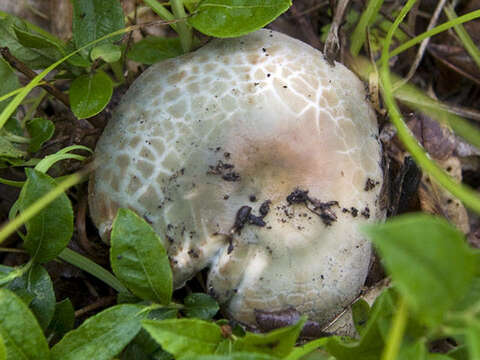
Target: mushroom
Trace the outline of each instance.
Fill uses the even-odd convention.
[[[132,209],[149,222],[164,241],[171,262],[175,288],[180,288],[200,270],[209,267],[207,289],[223,306],[228,315],[244,324],[255,324],[255,310],[276,311],[293,308],[322,325],[331,320],[358,295],[367,275],[372,247],[361,233],[360,226],[384,218],[379,199],[382,184],[381,151],[375,114],[368,102],[362,82],[342,64],[328,65],[320,52],[300,41],[270,30],[261,30],[242,37],[233,39],[216,39],[194,52],[150,66],[129,88],[97,144],[96,157],[99,166],[90,179],[89,201],[91,216],[106,242],[117,210],[124,207]]]

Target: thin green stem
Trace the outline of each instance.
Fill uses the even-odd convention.
[[[22,249],[10,248],[0,247],[0,252],[4,252],[21,253],[26,253],[26,251]]]
[[[177,24],[177,31],[179,35],[182,48],[185,53],[189,52],[191,50],[192,42],[192,28],[188,25],[186,21],[187,15],[183,4],[183,0],[170,0],[173,13],[176,19],[184,19]]]
[[[467,32],[464,27],[460,24],[456,24],[454,27],[455,31],[459,37],[463,44],[465,48],[477,65],[478,68],[480,68],[480,51]],[[447,6],[444,10],[449,20],[454,20],[458,18],[452,6]]]
[[[355,56],[357,56],[365,41],[368,27],[372,24],[380,9],[382,5],[384,0],[369,0],[366,9],[362,13],[361,17],[354,30],[351,37],[351,41],[350,52]]]
[[[388,335],[386,344],[384,350],[382,354],[381,360],[394,360],[396,359],[402,342],[403,336],[405,330],[408,317],[408,309],[405,300],[401,297]]]
[[[434,179],[439,184],[452,194],[463,202],[466,206],[479,213],[480,213],[480,198],[478,193],[472,189],[460,183],[460,184],[436,164],[429,156],[416,140],[403,120],[393,96],[391,76],[388,61],[391,56],[389,49],[394,33],[403,19],[414,4],[416,0],[409,0],[403,8],[395,21],[388,31],[382,52],[380,75],[382,86],[383,97],[389,113],[390,119],[396,128],[398,136],[407,150],[412,156],[420,167]]]
[[[107,284],[118,292],[125,293],[129,293],[128,289],[111,273],[102,267],[91,260],[80,254],[66,247],[58,256],[59,258],[73,265],[94,276],[102,281]]]
[[[422,42],[425,38],[431,37],[447,30],[455,26],[455,25],[464,23],[475,19],[480,17],[480,10],[476,10],[471,12],[457,18],[444,23],[411,39],[403,44],[399,46],[390,52],[389,57],[392,57],[397,55],[413,46],[414,46]]]
[[[26,137],[13,134],[5,130],[3,131],[2,132],[2,137],[3,137],[11,142],[22,144],[26,144],[30,143],[30,139]]]
[[[34,78],[24,87],[21,90],[9,103],[4,109],[0,115],[0,128],[2,128],[13,113],[29,93],[32,89],[39,85],[43,78],[58,66],[73,56],[77,53],[108,38],[128,32],[137,27],[132,26],[122,29],[118,30],[93,41],[72,52],[49,66]],[[1,243],[1,237],[0,240]]]
[[[172,21],[175,20],[175,16],[166,8],[156,0],[143,0],[146,4],[150,6],[153,11],[163,19],[168,21]],[[174,31],[175,30],[178,34],[178,24],[176,23],[171,23],[170,25]]]
[[[0,243],[1,243],[21,226],[36,215],[39,212],[47,206],[65,191],[69,188],[81,182],[83,178],[84,174],[76,173],[71,175],[64,181],[60,183],[52,190],[43,196],[13,219],[0,228]]]

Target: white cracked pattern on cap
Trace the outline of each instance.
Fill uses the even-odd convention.
[[[254,324],[254,309],[273,311],[292,307],[321,323],[329,321],[359,293],[367,274],[372,247],[360,233],[359,226],[383,218],[378,199],[382,185],[381,152],[375,115],[367,101],[363,84],[340,63],[330,67],[320,52],[297,40],[273,31],[261,30],[240,38],[213,40],[195,52],[151,66],[131,86],[99,140],[96,151],[97,169],[91,178],[89,199],[91,215],[105,241],[118,207],[130,208],[146,219],[162,238],[171,260],[175,287],[180,287],[203,268],[210,267],[207,283],[209,290],[235,319],[248,324]],[[338,205],[327,206],[327,211],[337,219],[327,226],[325,219],[309,210],[305,203],[288,204],[286,197],[297,189],[308,191],[309,198],[319,202],[337,201]],[[246,223],[240,231],[232,231],[238,210],[244,206],[252,207],[251,214],[259,215],[260,205],[270,200],[270,210],[263,219],[265,227]],[[306,202],[311,210],[313,203]]]

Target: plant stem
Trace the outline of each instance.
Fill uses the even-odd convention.
[[[172,13],[156,0],[143,0],[146,4],[150,6],[153,11],[163,19],[168,21],[172,21],[175,20],[175,16]],[[174,23],[170,24],[170,25],[178,34],[178,24]]]
[[[402,342],[403,336],[406,326],[408,314],[408,308],[402,296],[399,301],[398,307],[389,332],[386,345],[382,354],[381,360],[394,360],[396,359]]]
[[[26,144],[30,143],[30,139],[26,137],[13,134],[5,130],[4,129],[2,136],[6,139],[12,142],[22,144]]]
[[[431,175],[432,179],[461,201],[467,206],[478,213],[480,213],[480,198],[478,193],[474,190],[456,181],[433,161],[428,155],[425,150],[417,141],[403,120],[400,112],[394,98],[392,88],[392,83],[388,60],[390,59],[392,54],[389,50],[393,37],[394,33],[403,19],[414,4],[416,0],[409,0],[400,13],[390,28],[386,36],[381,58],[380,60],[381,66],[380,74],[384,101],[389,114],[390,119],[396,128],[398,136],[407,150],[412,156],[420,167],[427,173]]]
[[[177,24],[177,31],[179,35],[182,48],[185,54],[191,50],[192,42],[192,30],[190,26],[186,23],[187,14],[183,4],[183,0],[170,0],[173,13],[176,19],[182,20]]]
[[[60,253],[58,257],[63,260],[77,267],[94,276],[102,281],[107,284],[118,292],[129,293],[128,289],[124,287],[122,283],[111,273],[91,260],[76,252],[68,248],[66,248]]]

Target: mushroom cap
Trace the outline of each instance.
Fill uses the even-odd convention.
[[[376,116],[366,99],[364,87],[357,77],[341,64],[329,65],[320,52],[300,41],[270,30],[261,30],[242,37],[233,39],[215,39],[197,51],[153,65],[134,82],[120,103],[97,145],[96,160],[99,166],[91,178],[89,200],[91,216],[106,241],[118,207],[130,208],[145,218],[162,238],[170,259],[176,288],[181,287],[199,271],[209,267],[208,290],[235,320],[248,324],[255,324],[254,309],[274,311],[293,307],[321,324],[329,321],[354,299],[363,285],[369,266],[371,246],[359,230],[360,225],[381,219],[385,216],[378,199],[383,180]]]

